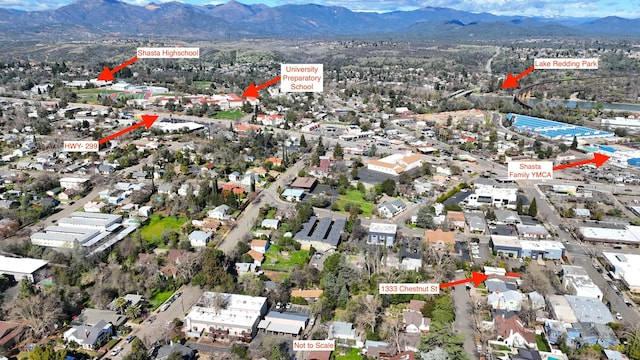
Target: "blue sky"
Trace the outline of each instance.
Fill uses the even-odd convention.
[[[445,7],[474,12],[488,12],[500,15],[516,15],[552,17],[556,16],[567,17],[601,17],[613,15],[629,18],[640,18],[640,1],[636,0],[239,0],[246,4],[262,3],[271,6],[295,3],[313,3],[327,5],[343,6],[355,11],[376,11],[380,12],[398,10],[411,10],[427,6]],[[0,8],[10,8],[26,10],[38,10],[55,8],[69,3],[73,0],[0,0]],[[219,4],[227,1],[215,0],[182,0],[182,2],[194,4]],[[132,4],[143,5],[149,3],[149,0],[121,0]],[[169,0],[154,0],[158,2],[164,2]]]

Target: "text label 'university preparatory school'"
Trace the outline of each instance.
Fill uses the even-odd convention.
[[[139,58],[199,58],[199,48],[191,48],[177,47],[173,48],[151,47],[146,48],[138,48],[136,55]]]
[[[281,64],[281,92],[323,92],[323,64]]]

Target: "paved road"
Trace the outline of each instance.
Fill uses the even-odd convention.
[[[259,209],[266,204],[274,205],[280,202],[277,191],[278,187],[282,187],[293,179],[304,166],[304,160],[302,159],[282,173],[269,187],[260,193],[258,202],[250,203],[236,220],[235,226],[224,238],[217,248],[228,254],[233,250],[238,242],[242,240],[245,235],[252,228],[254,223],[258,216]]]
[[[150,348],[152,344],[159,340],[164,339],[168,336],[170,328],[169,325],[175,318],[183,320],[186,313],[197,301],[201,296],[203,292],[202,288],[191,286],[183,286],[180,290],[183,294],[175,300],[171,306],[165,312],[160,312],[159,309],[149,315],[156,318],[151,324],[145,322],[139,325],[135,324],[131,326],[135,329],[130,333],[141,339],[146,346]],[[113,358],[120,359],[131,351],[131,344],[126,344],[123,339],[117,346],[123,347],[123,351],[117,356]]]
[[[474,327],[471,323],[472,319],[472,312],[469,293],[466,291],[464,286],[458,286],[456,290],[451,292],[455,310],[456,317],[454,323],[454,330],[465,336],[464,348],[471,359],[478,359],[477,351],[474,339]],[[465,273],[461,271],[462,272],[456,272],[455,280],[465,279]]]

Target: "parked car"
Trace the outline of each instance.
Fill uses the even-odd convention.
[[[292,303],[288,302],[290,303],[287,303],[285,307],[287,310],[291,309],[292,305]]]
[[[282,304],[281,302],[277,302],[276,306],[276,310],[280,310],[282,308]]]
[[[130,343],[134,340],[136,336],[134,335],[129,335],[125,340],[126,343]]]
[[[622,321],[623,319],[620,313],[618,311],[615,315],[615,316],[618,321]]]
[[[170,307],[171,303],[166,303],[161,306],[160,311],[163,312],[165,311]]]
[[[117,355],[122,351],[122,347],[117,347],[113,349],[110,354],[111,356],[115,356]]]

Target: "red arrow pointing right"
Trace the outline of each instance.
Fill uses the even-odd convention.
[[[453,286],[470,282],[473,282],[475,286],[477,286],[483,282],[488,279],[488,275],[476,272],[472,272],[472,277],[470,278],[455,281],[447,283],[440,284],[440,289],[447,287]]]
[[[553,171],[561,170],[567,168],[585,165],[590,163],[594,163],[597,168],[604,164],[611,156],[604,155],[599,153],[594,153],[594,159],[588,159],[575,162],[567,164],[560,165],[553,167]]]

